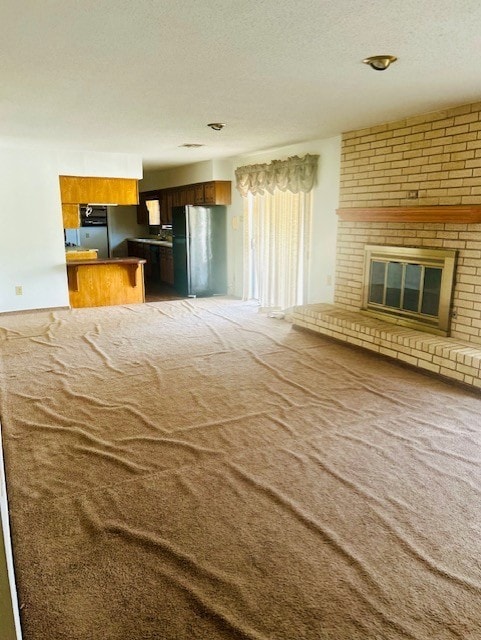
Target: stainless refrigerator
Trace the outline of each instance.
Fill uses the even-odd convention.
[[[218,295],[225,294],[227,289],[226,242],[226,207],[218,205],[209,207],[188,205],[180,207],[172,207],[172,229],[174,276],[174,287],[181,294],[189,297]]]

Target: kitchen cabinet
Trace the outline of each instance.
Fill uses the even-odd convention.
[[[195,205],[199,205],[203,204],[204,200],[204,184],[202,183],[200,184],[194,185],[194,203]]]
[[[62,204],[85,204],[89,203],[104,204],[114,204],[123,205],[138,204],[138,182],[136,179],[122,178],[85,177],[72,176],[59,176],[61,196],[61,200]]]
[[[216,195],[217,195],[216,191],[216,187],[215,183],[206,183],[204,186],[204,200],[205,204],[216,204],[216,199],[217,201]]]
[[[143,259],[146,261],[144,265],[144,276],[150,278],[152,269],[150,257],[150,245],[143,243],[129,240],[127,241],[128,253],[128,257],[135,257]]]
[[[148,209],[145,203],[148,198],[158,198],[160,210],[160,224],[172,224],[172,206],[199,205],[227,205],[231,204],[231,181],[210,181],[208,182],[191,184],[178,187],[143,192],[139,194],[139,203],[137,215],[138,224],[149,225]]]
[[[159,189],[154,191],[144,192],[139,194],[139,204],[137,208],[137,223],[139,224],[153,226],[162,224],[162,210],[161,193]]]
[[[173,253],[172,248],[170,247],[160,246],[160,277],[161,281],[167,284],[172,285],[174,284],[174,276]]]
[[[146,247],[146,258],[148,261],[150,268],[150,273],[149,277],[153,280],[157,282],[161,280],[161,270],[160,251],[160,247],[156,245],[148,244]]]
[[[144,268],[145,277],[155,281],[159,281],[168,284],[173,285],[174,280],[173,273],[173,260],[172,247],[158,244],[154,241],[150,243],[147,241],[141,242],[133,240],[127,240],[128,257],[136,257],[145,259],[146,261]]]
[[[162,193],[161,200],[161,216],[162,224],[170,224],[170,222],[168,222],[169,218],[169,211],[171,211],[171,206],[170,209],[168,203],[167,199],[167,195],[164,190],[164,193]]]
[[[165,224],[172,224],[172,218],[173,196],[173,190],[166,190],[165,193],[166,206],[165,207],[165,212],[163,216],[163,220],[165,220]]]
[[[137,223],[143,225],[148,225],[148,211],[146,205],[146,198],[148,197],[146,193],[139,193],[139,203],[137,207]]]
[[[127,240],[127,255],[130,257],[140,257],[138,254],[138,250],[140,246],[140,243],[131,240]]]
[[[190,205],[194,205],[195,201],[195,189],[194,185],[188,185],[182,189],[183,196],[181,204],[181,206]]]
[[[181,202],[182,196],[181,198],[182,190],[180,189],[174,189],[172,192],[172,206],[181,206]]]
[[[137,303],[145,302],[145,294],[143,272],[143,261],[136,258],[113,258],[115,259],[83,260],[74,260],[67,262],[67,270],[70,304],[72,308],[89,307]]]
[[[209,181],[211,182],[200,183],[195,186],[195,205],[227,205],[231,204],[231,181]]]
[[[72,229],[80,227],[80,219],[79,204],[62,204],[62,208],[63,226],[64,229]]]

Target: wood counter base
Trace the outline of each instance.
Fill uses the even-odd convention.
[[[145,302],[143,267],[145,260],[136,258],[114,258],[110,259],[81,260],[67,262],[67,269],[70,304],[72,308],[103,306],[137,303]]]

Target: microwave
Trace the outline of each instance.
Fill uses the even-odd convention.
[[[80,205],[80,223],[82,227],[101,226],[107,226],[107,206],[99,205],[85,205]]]

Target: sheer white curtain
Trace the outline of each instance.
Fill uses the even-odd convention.
[[[294,194],[288,191],[284,192],[277,190],[273,194],[255,195],[249,194],[244,205],[245,234],[244,279],[244,299],[257,299],[261,307],[268,309],[285,309],[298,304],[303,304],[306,296],[309,237],[311,224],[311,193]]]
[[[306,302],[307,280],[312,209],[312,197],[311,192],[317,169],[317,156],[307,156],[304,160],[296,157],[266,165],[253,165],[249,167],[242,167],[236,171],[239,191],[245,195],[244,206],[244,299],[257,299],[261,307],[267,309],[284,309]]]

